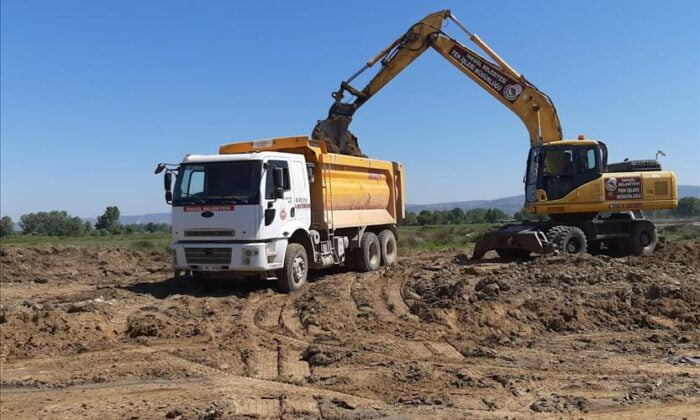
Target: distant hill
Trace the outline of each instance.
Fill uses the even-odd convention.
[[[522,208],[524,201],[524,195],[513,196],[491,200],[477,200],[454,202],[439,203],[433,204],[406,204],[407,211],[418,213],[423,210],[450,210],[454,208],[459,208],[466,210],[477,208],[497,208],[508,214],[512,214],[518,211]],[[679,198],[690,197],[700,198],[700,186],[690,185],[678,185]]]
[[[690,185],[679,185],[678,187],[679,197],[682,198],[687,197],[691,197],[700,198],[700,186]]]
[[[432,211],[439,210],[450,210],[456,208],[460,208],[465,211],[476,208],[497,208],[508,214],[512,214],[518,211],[523,207],[524,199],[524,195],[520,195],[490,200],[476,200],[453,202],[420,205],[414,204],[406,204],[406,211],[418,213],[424,210],[428,210]]]
[[[524,201],[524,195],[519,195],[515,196],[507,197],[491,200],[476,200],[428,204],[406,204],[407,211],[418,213],[423,210],[450,210],[457,207],[466,210],[477,208],[496,208],[501,210],[508,214],[512,214],[518,211],[522,208]],[[129,215],[121,216],[120,220],[122,224],[145,224],[150,222],[157,223],[171,223],[171,217],[170,213],[152,213],[154,214],[136,215]],[[678,185],[679,197],[693,197],[700,198],[700,186],[688,185]],[[85,220],[95,223],[96,218],[86,218]]]

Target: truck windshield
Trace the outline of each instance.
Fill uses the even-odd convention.
[[[260,161],[238,161],[236,162],[220,162],[189,164],[184,164],[180,166],[174,192],[173,205],[198,204],[259,204],[261,167]]]

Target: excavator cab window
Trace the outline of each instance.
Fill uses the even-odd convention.
[[[576,188],[599,177],[601,173],[601,158],[599,149],[594,146],[583,146],[561,147],[545,147],[535,148],[531,150],[526,181],[526,197],[528,202],[534,202],[534,189],[540,189],[546,192],[548,201],[561,199]]]

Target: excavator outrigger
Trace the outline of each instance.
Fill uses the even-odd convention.
[[[528,129],[530,147],[525,178],[525,211],[530,214],[549,215],[550,220],[509,225],[488,234],[476,245],[473,258],[480,259],[488,250],[496,250],[501,258],[514,259],[527,257],[533,252],[571,254],[597,250],[604,246],[616,254],[646,255],[653,251],[658,241],[655,226],[643,218],[641,210],[673,209],[677,204],[677,184],[674,172],[664,171],[656,160],[640,160],[609,164],[607,148],[604,143],[579,136],[577,140],[564,140],[557,112],[551,99],[506,62],[475,34],[462,25],[448,9],[429,15],[409,28],[407,32],[373,57],[357,72],[341,83],[339,90],[333,93],[334,102],[326,119],[318,122],[311,135],[314,139],[328,142],[330,151],[362,156],[356,138],[348,129],[354,114],[359,108],[425,51],[432,48],[519,117]],[[493,62],[480,55],[445,33],[442,28],[447,19],[454,22]],[[350,85],[355,78],[379,62],[382,67],[361,91]],[[346,92],[355,97],[344,103]]]

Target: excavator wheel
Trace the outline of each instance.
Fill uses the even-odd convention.
[[[523,260],[527,259],[530,255],[530,251],[525,249],[509,248],[496,248],[496,251],[499,257],[505,260]]]
[[[560,225],[552,228],[547,232],[547,236],[555,253],[559,255],[576,254],[582,254],[586,252],[587,248],[587,241],[584,232],[579,228],[572,226]]]
[[[654,251],[658,242],[658,238],[655,225],[648,221],[641,221],[633,224],[632,230],[628,245],[629,251],[632,255],[639,256],[646,256],[651,255]]]

